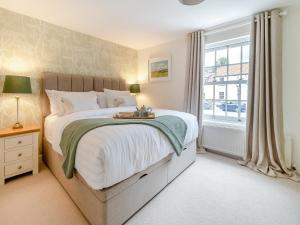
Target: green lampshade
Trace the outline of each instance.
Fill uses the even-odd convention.
[[[131,84],[129,88],[130,89],[130,93],[140,93],[140,84]]]
[[[31,85],[30,81],[30,77],[23,76],[7,75],[6,75],[4,83],[3,92],[4,93],[32,93]]]

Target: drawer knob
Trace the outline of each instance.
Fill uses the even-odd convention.
[[[18,168],[18,169],[22,169],[22,165],[21,164]]]
[[[22,144],[22,141],[20,140],[19,139],[18,144]]]
[[[22,155],[22,153],[20,153],[19,152],[18,157],[21,157]]]

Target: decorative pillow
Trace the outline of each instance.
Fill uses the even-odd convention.
[[[100,108],[106,108],[108,107],[107,104],[106,94],[103,92],[94,92],[97,96],[97,103]]]
[[[71,101],[67,98],[62,97],[60,100],[63,106],[63,112],[59,115],[63,116],[61,115],[66,115],[76,111],[76,110],[72,102],[73,101]]]
[[[126,106],[137,106],[137,104],[136,97],[134,96],[122,96],[118,97],[114,99],[114,103],[115,107]]]
[[[119,104],[115,102],[115,99],[119,97],[129,96],[129,97],[131,96],[129,91],[121,91],[106,89],[104,89],[104,92],[106,96],[107,102],[107,104],[109,108],[114,107],[115,107],[119,106],[115,104]]]

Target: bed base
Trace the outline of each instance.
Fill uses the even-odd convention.
[[[179,158],[175,154],[171,154],[157,163],[125,180],[111,187],[100,190],[94,190],[89,187],[77,171],[72,179],[66,179],[61,167],[62,163],[62,157],[54,151],[53,152],[51,144],[44,140],[44,160],[54,175],[64,188],[74,202],[78,207],[89,222],[93,225],[119,225],[125,222],[136,212],[141,208],[156,195],[191,164],[195,161],[196,155],[196,143],[194,142],[186,146],[184,151]]]

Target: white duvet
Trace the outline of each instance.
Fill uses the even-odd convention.
[[[173,152],[173,148],[166,136],[157,129],[153,127],[145,125],[135,125],[108,126],[96,128],[83,136],[79,142],[77,149],[75,163],[75,167],[79,174],[84,178],[88,185],[94,189],[102,189],[113,185],[152,165],[168,155],[171,152]],[[60,154],[63,154],[59,145],[64,128],[72,122],[79,119],[112,117],[112,115],[118,112],[134,111],[135,107],[119,107],[117,108],[110,108],[78,112],[63,116],[48,116],[45,121],[45,135],[47,139],[52,145],[54,150]],[[176,111],[158,109],[154,109],[156,116],[167,115],[174,115],[183,119],[187,125],[187,132],[184,143],[189,143],[196,139],[198,135],[198,126],[196,117],[190,114]]]

